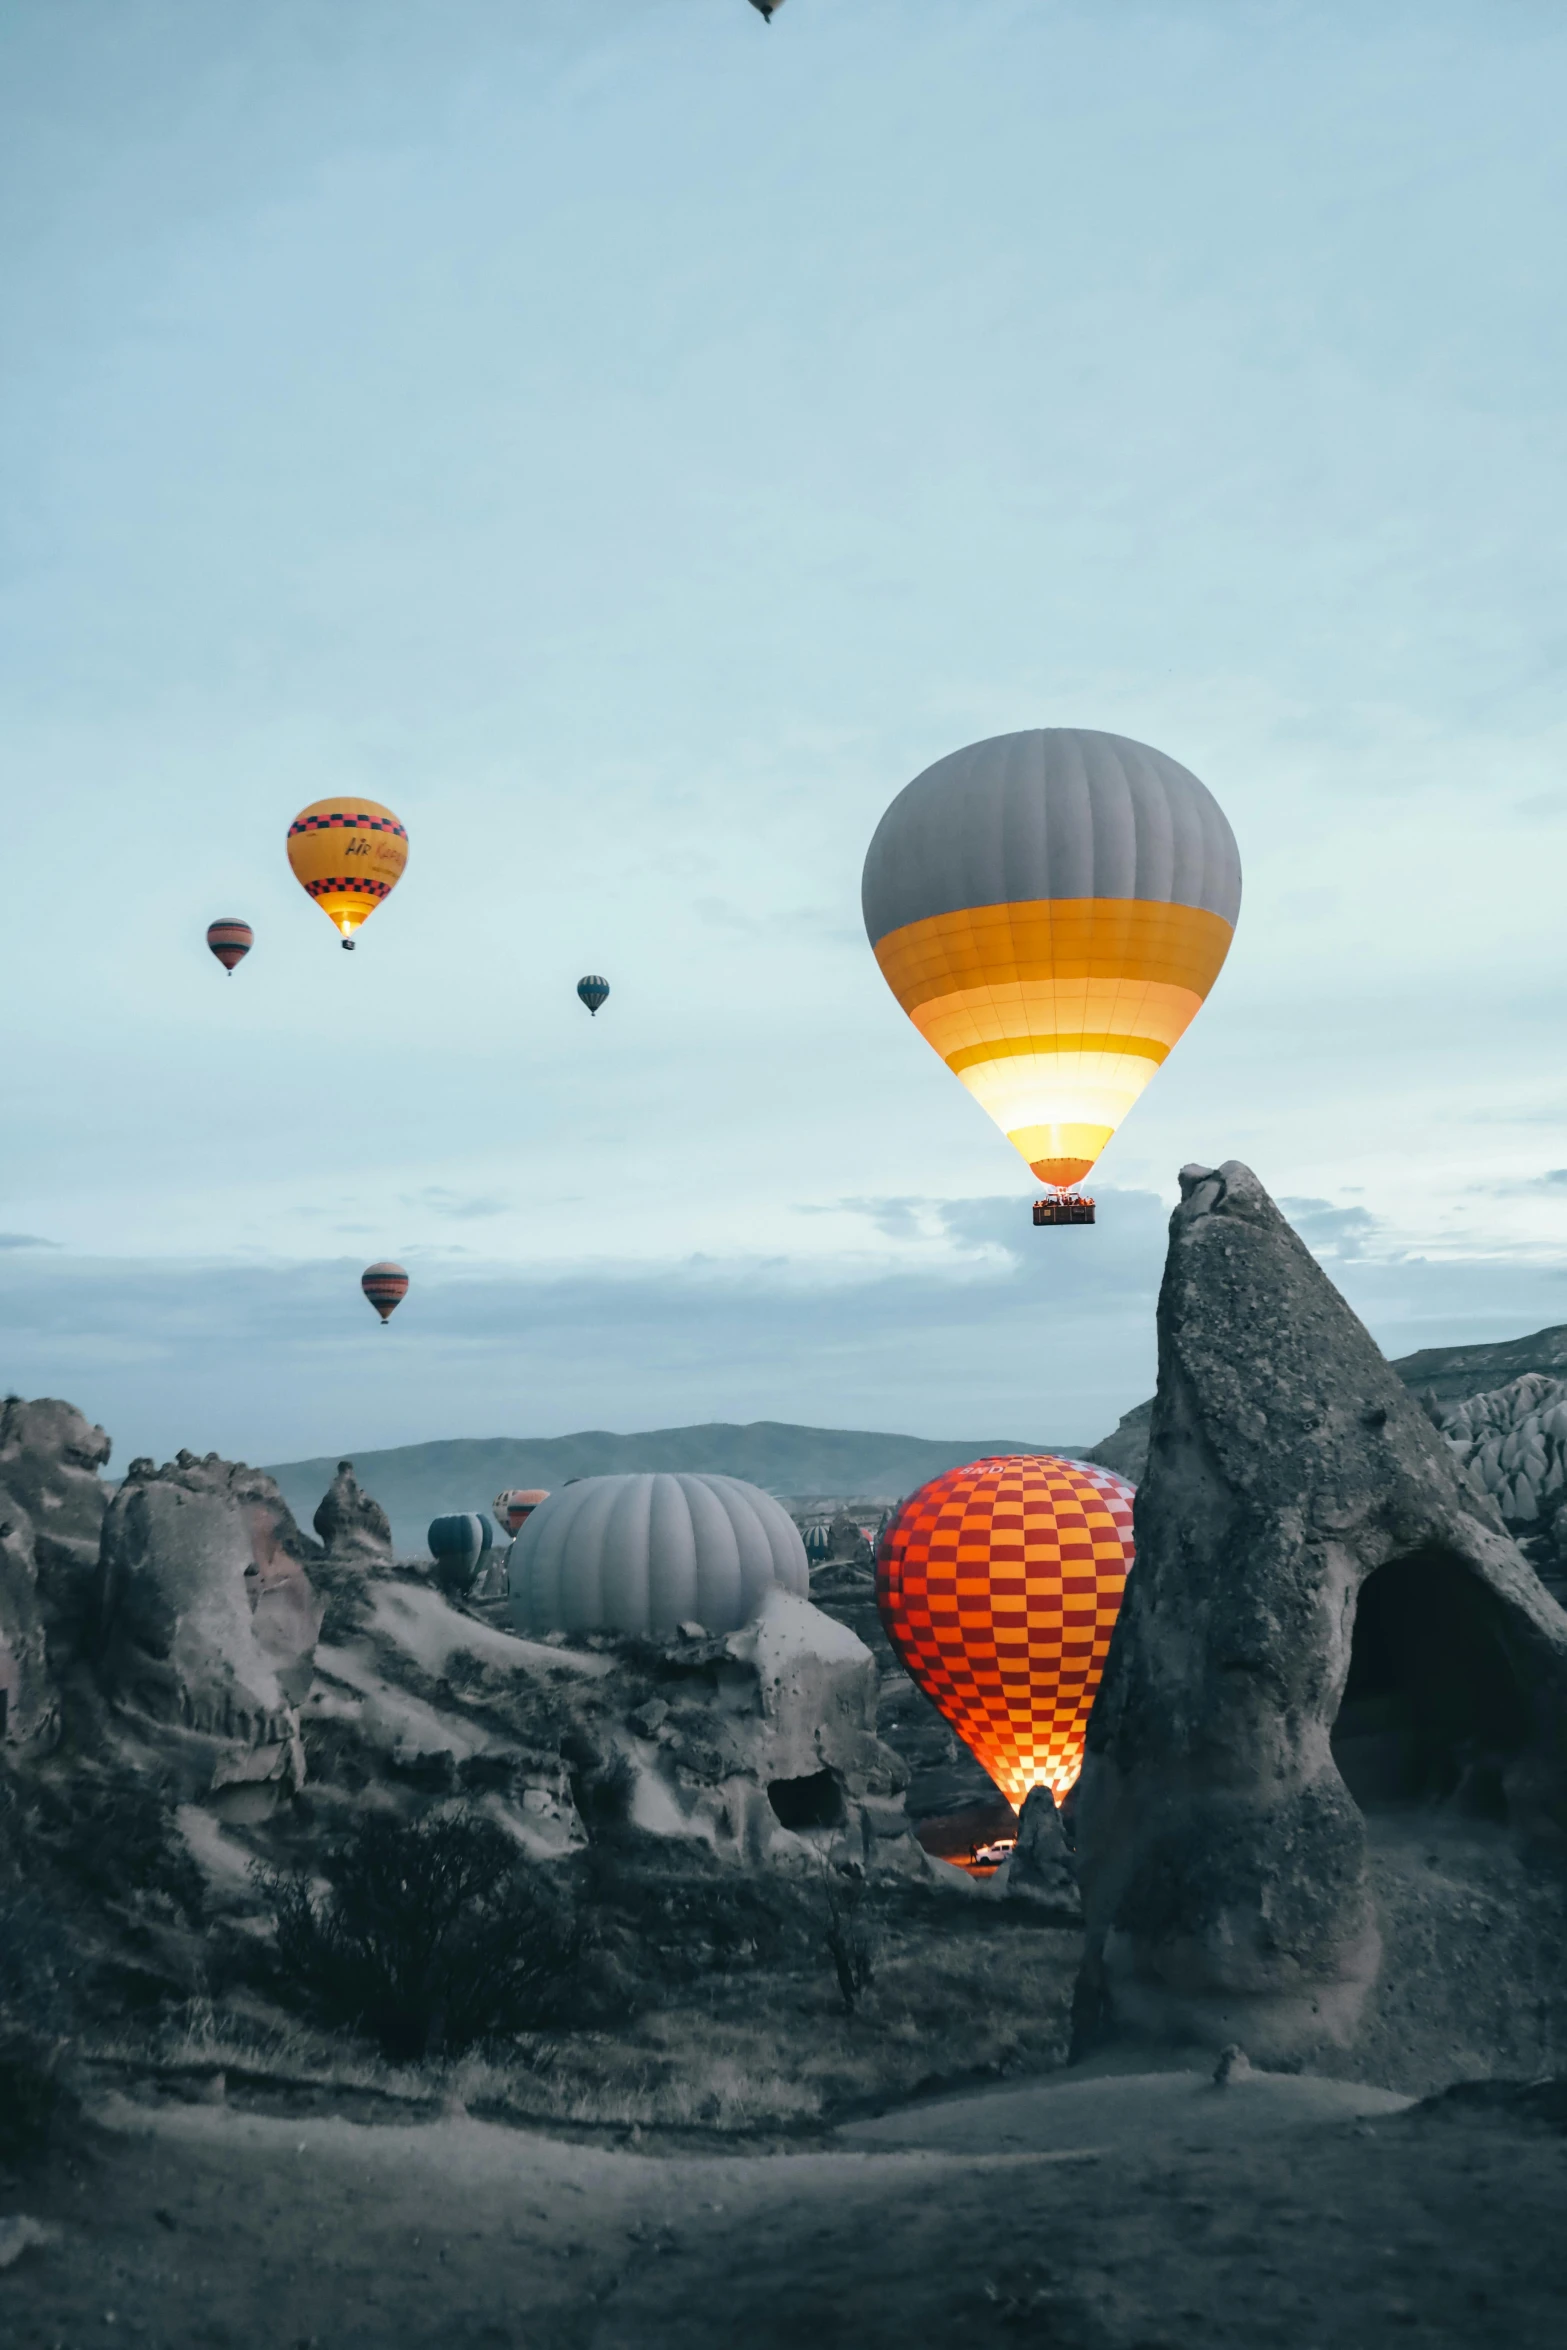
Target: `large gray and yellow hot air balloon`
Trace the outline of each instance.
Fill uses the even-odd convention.
[[[1238,848],[1223,812],[1205,785],[1166,754],[1126,738],[1091,730],[1048,728],[989,738],[940,759],[906,787],[882,817],[867,854],[861,892],[866,929],[884,976],[904,1010],[1047,1186],[1080,1183],[1209,994],[1232,941],[1242,892]]]

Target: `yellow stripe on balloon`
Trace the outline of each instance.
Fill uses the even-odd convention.
[[[1109,1031],[1101,1033],[1079,1032],[1001,1037],[958,1047],[942,1055],[956,1075],[982,1062],[1072,1056],[1131,1056],[1152,1062],[1156,1068],[1169,1055],[1170,1043],[1162,1040]]]
[[[888,984],[916,1025],[1043,1181],[1063,1185],[1080,1182],[1201,1006],[1234,937],[1230,923],[1200,908],[1139,900],[1041,900],[941,913],[890,932],[874,949]]]
[[[1234,938],[1232,925],[1201,908],[1134,899],[1032,901],[964,909],[925,918],[888,933],[874,949],[890,988],[907,1013],[935,997],[973,988],[992,993],[998,985],[1095,979],[1117,985],[1138,981],[1192,993],[1201,1001],[1211,989]]]

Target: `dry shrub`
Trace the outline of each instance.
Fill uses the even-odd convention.
[[[366,2031],[394,2061],[459,2052],[494,2034],[540,2028],[563,2016],[584,1942],[571,1911],[543,1870],[525,1863],[511,1839],[493,1822],[462,1812],[440,1812],[409,1824],[379,1813],[366,1816],[323,1860],[324,1896],[300,1878],[263,1870],[257,1874],[274,1911],[281,1989],[307,2001],[330,2021]]]
[[[868,1905],[869,1885],[863,1870],[852,1863],[824,1860],[822,1868],[822,1940],[832,1965],[844,2013],[853,2016],[874,1981],[880,1938],[878,1923]]]

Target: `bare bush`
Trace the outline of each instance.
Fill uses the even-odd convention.
[[[460,1812],[441,1812],[410,1824],[379,1813],[363,1818],[322,1863],[328,1889],[318,1895],[305,1880],[273,1871],[257,1872],[275,1915],[280,1987],[319,2009],[329,2020],[365,2031],[395,2060],[458,2052],[495,2033],[540,2028],[560,2015],[583,1942],[575,1919],[543,1871],[526,1863],[509,1837],[490,1821]]]
[[[880,1938],[877,1922],[869,1906],[869,1885],[862,1868],[851,1862],[824,1860],[822,1867],[823,1943],[832,1965],[844,2013],[853,2016],[874,1981]]]

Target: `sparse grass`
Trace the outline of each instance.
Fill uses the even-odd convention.
[[[430,2108],[455,2099],[479,2116],[549,2129],[672,2131],[742,2141],[795,2136],[911,2096],[998,2076],[1038,2075],[1064,2062],[1071,1991],[1081,1936],[1016,1918],[1000,1904],[955,1902],[900,1888],[874,1888],[880,1916],[874,1995],[848,2017],[822,1953],[819,1906],[808,1881],[791,1892],[795,1929],[780,1952],[671,1979],[654,1954],[661,1987],[640,2012],[612,2030],[555,2028],[495,2034],[465,2054],[394,2062],[369,2042],[263,2006],[250,1994],[230,2003],[190,2000],[144,2037],[99,2040],[90,2053],[132,2069],[226,2075],[231,2102],[265,2094],[258,2075],[276,2082],[276,2097],[352,2104],[362,2094]],[[748,1890],[769,1906],[785,1902],[785,1890],[770,1881]]]

